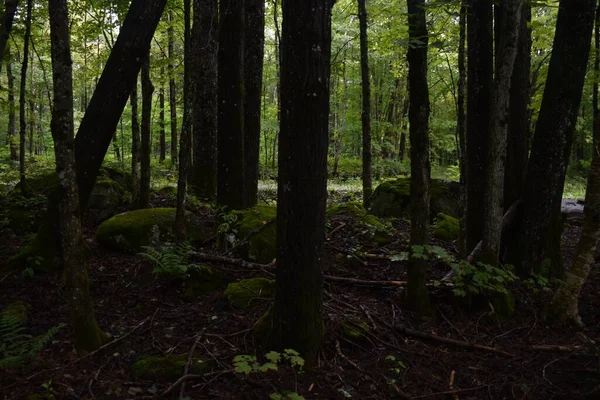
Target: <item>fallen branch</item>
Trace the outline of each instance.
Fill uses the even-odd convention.
[[[574,352],[579,350],[583,348],[583,346],[579,345],[574,346],[556,345],[531,345],[530,349],[539,351],[562,352]]]
[[[400,326],[395,326],[394,329],[398,332],[411,336],[423,339],[436,341],[442,343],[464,348],[486,351],[491,352],[505,356],[514,357],[514,354],[509,353],[492,347],[475,344],[464,341],[455,340],[427,334],[422,332],[413,330]]]

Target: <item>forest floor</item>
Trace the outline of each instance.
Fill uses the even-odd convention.
[[[258,319],[270,307],[271,299],[260,299],[252,307],[242,310],[233,309],[221,291],[192,301],[183,300],[181,286],[155,277],[150,263],[140,256],[114,252],[101,247],[93,240],[95,226],[87,226],[85,232],[92,254],[89,263],[92,295],[96,302],[96,316],[102,329],[116,339],[92,355],[80,358],[75,354],[70,327],[63,328],[35,359],[23,368],[0,374],[0,398],[19,399],[32,394],[41,394],[38,398],[76,399],[165,398],[216,399],[266,399],[274,393],[294,392],[308,399],[557,399],[600,399],[600,348],[592,343],[600,338],[600,268],[594,267],[581,296],[581,315],[587,327],[584,331],[562,327],[557,329],[547,324],[543,318],[552,293],[533,293],[517,282],[512,289],[518,300],[513,318],[501,319],[485,301],[467,307],[444,290],[431,289],[436,316],[430,319],[419,319],[404,308],[402,287],[326,284],[324,310],[327,332],[317,368],[304,373],[283,365],[276,371],[243,374],[235,372],[232,366],[234,356],[257,354],[257,348],[251,330]],[[19,299],[31,305],[27,326],[32,335],[43,334],[58,323],[68,323],[68,311],[62,277],[59,273],[31,277],[0,276],[0,308]],[[343,215],[332,218],[328,234],[324,265],[328,274],[372,281],[406,280],[406,263],[383,259],[346,257],[360,242]],[[134,379],[132,364],[144,355],[193,354],[212,363],[212,371],[202,377],[181,381],[177,377],[161,382]],[[383,248],[372,247],[370,253],[383,255],[405,250],[410,227],[404,220],[394,220],[394,241]],[[352,317],[367,321],[369,332],[361,339],[351,340],[340,334],[340,321]],[[233,281],[258,276],[272,277],[263,271],[253,271],[229,264],[211,263]],[[567,224],[564,235],[565,262],[570,262],[580,227]],[[444,263],[433,263],[429,271],[430,279],[441,279],[450,269]],[[20,241],[3,238],[0,242],[3,251],[18,248]],[[197,251],[215,254],[214,242]],[[153,198],[155,206],[166,206],[171,200]],[[205,210],[200,210],[207,223],[214,217]],[[439,338],[452,339],[461,343],[442,343]],[[442,246],[452,251],[452,244],[436,242]],[[483,346],[465,346],[464,342]]]

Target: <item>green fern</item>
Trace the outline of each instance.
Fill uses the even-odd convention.
[[[43,335],[37,337],[33,337],[24,333],[25,329],[22,325],[22,322],[15,316],[9,315],[5,315],[0,318],[0,369],[5,369],[21,367],[28,361],[34,358],[65,324],[60,324],[51,328]]]
[[[192,249],[191,245],[187,243],[176,245],[167,244],[160,249],[156,249],[148,246],[142,246],[143,252],[138,254],[152,262],[153,266],[152,272],[157,275],[175,279],[184,279],[189,277],[189,271],[197,266],[188,262],[189,254]]]

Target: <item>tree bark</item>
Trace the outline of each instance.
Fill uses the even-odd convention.
[[[166,142],[165,119],[165,90],[163,81],[164,79],[164,66],[161,69],[161,85],[159,91],[159,105],[160,109],[159,116],[159,123],[160,127],[159,142],[160,147],[159,150],[159,162],[163,163],[166,158]]]
[[[402,111],[400,119],[401,121],[401,134],[399,152],[399,157],[400,163],[404,161],[406,153],[406,136],[408,129],[408,121],[409,99],[408,95],[404,100],[402,108]]]
[[[194,70],[195,80],[195,87],[193,111],[193,132],[194,158],[192,176],[192,190],[197,197],[211,201],[215,200],[217,191],[217,131],[218,109],[217,105],[218,43],[219,28],[218,5],[218,0],[194,0],[194,22],[192,33],[195,43],[192,50],[196,66]]]
[[[411,153],[411,230],[410,242],[411,246],[425,246],[428,242],[430,183],[430,171],[428,125],[430,107],[427,77],[427,55],[429,38],[426,25],[425,0],[408,0],[408,17],[409,37],[413,45],[409,46],[407,57],[409,66],[408,79],[410,102],[409,112]],[[411,258],[408,269],[408,273],[406,297],[408,307],[422,315],[430,315],[432,311],[428,291],[426,285],[426,272],[428,261],[421,259]]]
[[[482,259],[484,263],[491,265],[498,265],[500,247],[502,218],[504,213],[503,199],[504,193],[505,166],[508,128],[509,122],[509,103],[511,91],[511,80],[517,52],[523,0],[505,0],[502,4],[496,6],[496,11],[500,17],[496,22],[498,26],[497,37],[496,62],[496,70],[491,115],[488,154],[487,177],[485,182],[483,232],[482,237]]]
[[[594,63],[593,98],[593,148],[596,149],[600,138],[600,118],[599,95],[600,69],[600,4],[596,9],[595,20],[594,43]]]
[[[2,17],[2,22],[0,26],[0,71],[2,66],[2,58],[5,54],[5,51],[13,24],[15,14],[18,6],[19,0],[5,0],[4,13]]]
[[[19,167],[21,189],[24,195],[27,193],[25,171],[26,134],[26,108],[26,99],[25,99],[27,71],[28,66],[29,50],[31,31],[32,9],[32,0],[28,0],[27,3],[26,31],[25,30],[24,42],[23,59],[21,69],[21,73],[19,107],[19,120],[20,142],[20,169]]]
[[[589,56],[594,17],[595,0],[576,0],[561,3],[558,15],[552,55],[550,61],[546,86],[536,126],[523,197],[523,223],[519,242],[522,261],[519,267],[521,273],[526,274],[532,271],[540,272],[544,266],[552,276],[560,277],[562,273],[560,246],[561,238],[561,203],[566,171],[572,146],[574,128],[581,99],[587,64]]]
[[[466,124],[465,99],[465,93],[467,73],[466,68],[466,23],[468,8],[468,0],[461,0],[459,24],[458,72],[457,97],[457,135],[459,139],[459,170],[460,176],[459,180],[461,184],[460,189],[461,214],[459,219],[460,235],[458,243],[458,251],[460,256],[464,258],[467,252],[466,241],[466,173],[467,156],[466,145],[466,134],[465,130]]]
[[[11,161],[19,161],[19,155],[17,144],[19,140],[16,127],[16,116],[15,109],[16,111],[15,92],[15,78],[12,71],[12,59],[9,46],[7,47],[6,56],[6,64],[8,84],[8,131],[10,151],[10,157]]]
[[[467,155],[466,170],[467,179],[466,184],[466,248],[470,249],[475,247],[482,237],[483,229],[485,180],[487,175],[488,135],[490,124],[490,113],[492,101],[493,79],[493,67],[492,0],[470,0],[470,7],[467,17],[467,39],[468,43],[467,56],[467,121],[466,144]]]
[[[167,33],[168,37],[168,64],[167,68],[169,76],[169,98],[171,133],[171,144],[170,149],[171,159],[171,163],[174,167],[177,163],[177,140],[178,135],[177,130],[177,114],[176,93],[176,89],[174,65],[174,39],[173,16],[172,11],[170,11],[168,17],[169,21],[169,25]]]
[[[324,334],[324,326],[322,306],[323,296],[323,281],[321,265],[325,236],[325,220],[327,169],[330,61],[331,53],[331,20],[332,0],[306,0],[302,2],[283,0],[283,27],[281,49],[281,103],[282,107],[279,146],[277,232],[278,249],[277,254],[276,291],[273,309],[273,343],[280,349],[292,348],[300,352],[309,365],[314,365]]]
[[[132,163],[131,167],[132,189],[132,205],[137,208],[139,204],[139,193],[140,189],[139,174],[140,152],[140,129],[138,115],[138,95],[137,82],[135,82],[131,91],[130,101],[131,105],[131,118],[132,140]]]
[[[259,162],[261,126],[261,101],[263,70],[264,48],[265,0],[245,0],[244,85],[244,153],[246,193],[247,198],[245,206],[250,207],[257,204],[258,196]]]
[[[363,192],[363,203],[366,205],[372,194],[372,162],[371,139],[371,89],[369,77],[368,42],[366,0],[358,0],[359,21],[360,31],[360,50],[362,101],[361,121],[362,125],[362,170]]]
[[[244,0],[220,0],[220,19],[218,61],[218,180],[217,203],[222,206],[226,206],[232,209],[244,209],[246,202],[245,187],[244,130]]]
[[[154,87],[150,79],[150,55],[148,54],[142,65],[141,76],[142,98],[141,142],[140,157],[140,165],[141,171],[140,182],[139,203],[138,208],[143,209],[149,207],[150,185],[151,172],[150,168],[151,160],[151,129],[152,97]]]
[[[49,5],[54,91],[54,105],[51,128],[55,144],[56,170],[58,177],[58,194],[60,237],[67,289],[67,296],[69,300],[75,337],[75,345],[81,355],[99,348],[107,341],[107,336],[99,329],[95,316],[93,302],[90,296],[86,264],[81,250],[82,234],[80,222],[80,211],[73,146],[74,142],[72,74],[72,67],[68,21],[67,0],[49,0]]]

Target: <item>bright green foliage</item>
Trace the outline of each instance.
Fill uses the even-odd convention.
[[[460,235],[460,230],[459,223],[458,219],[442,213],[438,213],[433,229],[434,229],[433,234],[437,239],[448,241],[453,241],[458,239]]]
[[[189,254],[192,249],[188,242],[177,245],[168,243],[159,249],[147,246],[142,246],[143,252],[137,254],[151,261],[153,265],[153,273],[159,276],[163,276],[172,279],[184,279],[189,277],[189,271],[197,266],[188,262]]]
[[[238,355],[234,357],[233,364],[236,372],[248,375],[253,372],[260,372],[277,371],[280,364],[284,363],[288,364],[299,371],[302,371],[305,363],[305,360],[294,350],[290,349],[286,349],[281,353],[272,350],[264,356],[268,361],[263,364],[258,362],[256,356],[246,355]]]
[[[472,294],[489,293],[487,294],[499,293],[508,294],[507,286],[518,278],[512,271],[505,269],[481,263],[474,265],[463,260],[459,263],[455,263],[451,265],[454,273],[452,280],[454,287],[453,292],[458,296],[465,296],[468,294]]]
[[[256,303],[257,300],[261,298],[269,298],[273,296],[275,292],[275,281],[264,278],[252,278],[250,279],[245,279],[228,285],[224,293],[233,306],[239,309],[242,309]]]

